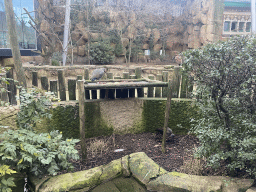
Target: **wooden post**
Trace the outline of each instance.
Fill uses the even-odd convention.
[[[87,67],[84,71],[84,78],[85,80],[89,80],[89,69]]]
[[[81,75],[77,75],[76,84],[76,93],[75,91],[76,95],[76,100],[78,100],[78,89],[77,86],[78,88],[77,82],[78,80],[82,80],[83,78],[83,76]]]
[[[84,78],[85,80],[89,80],[89,69],[85,69],[84,72]],[[90,90],[85,90],[85,97],[86,99],[90,99]]]
[[[128,98],[128,89],[121,89],[121,98]],[[129,79],[129,72],[123,72],[123,79]]]
[[[14,69],[13,68],[11,69],[8,71],[7,70],[6,77],[11,79],[9,81],[8,79],[9,85],[7,85],[8,91],[8,95],[10,104],[13,105],[17,105],[16,97],[15,97],[17,93],[15,83],[14,85],[13,75],[13,71]]]
[[[32,72],[32,85],[38,87],[38,72]]]
[[[133,88],[131,89],[129,89],[129,98],[135,98],[135,89]],[[136,75],[130,75],[130,79],[136,79]]]
[[[179,67],[175,67],[174,70],[172,80],[172,98],[178,98],[179,94],[180,85],[181,73],[181,68]]]
[[[85,101],[84,82],[82,80],[78,80],[78,84],[79,102],[79,112],[80,130],[80,141],[82,156],[82,161],[84,161],[87,157],[87,151],[85,137]]]
[[[123,79],[129,79],[129,72],[123,72]]]
[[[155,90],[155,97],[161,97],[161,87],[156,87]],[[156,79],[159,81],[162,81],[163,79],[163,75],[162,74],[158,74]]]
[[[163,71],[163,82],[168,82],[168,71]],[[162,97],[167,97],[167,89],[169,88],[163,87],[162,90]]]
[[[65,101],[66,99],[66,91],[65,86],[64,75],[64,71],[65,70],[61,69],[59,70],[58,71],[58,77],[59,87],[60,99],[61,101]]]
[[[146,96],[150,97],[153,97],[154,91],[154,87],[148,87],[148,95]],[[154,80],[154,75],[150,75],[147,77],[151,80]]]
[[[42,76],[44,77],[41,77],[41,85],[42,89],[48,91],[49,86],[48,82],[48,78],[46,76]]]
[[[137,79],[141,79],[142,75],[142,70],[139,66],[138,68],[135,68],[135,74]],[[140,97],[144,97],[144,88],[137,88],[137,96]]]
[[[50,91],[52,92],[57,96],[58,96],[57,83],[57,81],[55,80],[51,81],[50,82]]]
[[[115,89],[108,89],[107,92],[107,98],[111,99],[115,99]],[[113,79],[113,73],[108,72],[107,75],[107,79]]]
[[[116,89],[116,98],[121,98],[121,89]],[[115,76],[114,79],[121,79],[121,76]]]
[[[171,106],[172,92],[172,87],[170,79],[168,83],[167,94],[167,99],[165,113],[165,118],[163,132],[162,148],[162,153],[166,153],[166,137],[168,124],[170,111],[171,110]]]
[[[68,79],[68,88],[69,96],[69,100],[76,100],[76,79]]]

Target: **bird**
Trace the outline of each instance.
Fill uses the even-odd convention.
[[[168,126],[167,129],[167,138],[169,141],[174,139],[174,135],[175,136],[172,132],[172,131]],[[159,134],[163,135],[163,129],[156,129],[156,132]]]
[[[106,68],[102,68],[98,69],[95,69],[92,73],[91,81],[100,80],[102,77],[106,72]]]

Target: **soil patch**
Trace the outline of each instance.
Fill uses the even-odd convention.
[[[143,133],[139,134],[131,134],[119,135],[104,137],[104,136],[87,139],[87,144],[88,150],[87,159],[83,162],[79,160],[77,161],[72,161],[75,168],[72,172],[90,169],[104,164],[107,164],[114,160],[133,153],[138,152],[145,152],[149,157],[166,170],[170,172],[174,171],[181,172],[187,172],[183,169],[182,171],[182,166],[187,160],[191,159],[193,153],[193,149],[199,146],[199,140],[195,136],[191,135],[175,135],[174,138],[168,141],[166,147],[166,154],[163,154],[161,150],[161,137],[163,136],[153,133]],[[209,167],[202,171],[202,175],[213,175],[220,174],[219,172],[215,172],[209,171]],[[79,152],[81,158],[80,146],[78,143],[76,147]],[[102,146],[102,148],[98,147],[97,153],[93,146]],[[120,152],[114,152],[119,149]],[[67,172],[66,171],[59,173],[59,174]]]

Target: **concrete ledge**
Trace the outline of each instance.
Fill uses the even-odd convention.
[[[250,192],[255,191],[255,188],[248,189],[253,185],[253,179],[242,179],[219,176],[198,176],[175,172],[168,172],[162,168],[151,159],[143,152],[138,152],[125,156],[120,159],[112,161],[111,163],[88,170],[73,173],[69,173],[52,177],[44,182],[39,182],[41,181],[33,177],[31,181],[36,192],[48,192],[71,191],[91,191],[95,192],[100,191],[110,192],[117,191],[127,191],[127,187],[121,187],[130,184],[129,192],[144,191],[149,190],[147,191],[177,192],[181,191],[210,192],[234,192],[245,191]],[[137,179],[138,183],[135,183]],[[128,177],[130,178],[123,178]]]

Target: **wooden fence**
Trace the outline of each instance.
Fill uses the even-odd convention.
[[[135,69],[135,74],[129,74],[129,72],[123,72],[123,76],[113,76],[113,73],[109,72],[106,74],[107,78],[96,83],[89,80],[89,69],[85,69],[83,75],[77,75],[76,79],[65,79],[63,69],[57,70],[57,78],[54,80],[48,80],[47,76],[40,76],[41,88],[44,90],[53,92],[61,101],[78,100],[78,88],[77,81],[84,79],[85,85],[85,100],[94,99],[113,99],[124,98],[147,97],[157,97],[155,98],[167,97],[167,93],[168,71],[163,71],[162,74],[152,75],[148,75],[147,79],[142,79],[142,69],[139,67]],[[189,93],[193,91],[193,86],[189,82],[188,78],[181,75],[181,68],[174,68],[172,76],[172,98],[189,98]],[[17,104],[15,97],[17,94],[16,88],[12,80],[8,86],[8,97],[10,104],[15,105]],[[32,71],[32,86],[39,87],[38,82],[39,82],[38,73],[37,71]],[[6,94],[0,94],[0,100],[5,99],[6,101]],[[6,75],[8,78],[14,78],[12,72]]]

